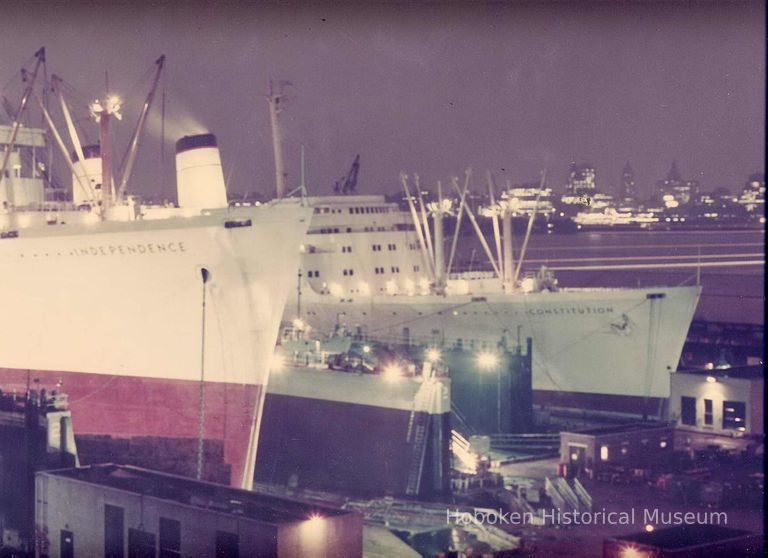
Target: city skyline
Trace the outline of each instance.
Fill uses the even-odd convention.
[[[0,64],[3,93],[16,103],[21,89],[17,71],[39,46],[47,46],[49,71],[63,77],[83,103],[104,91],[105,69],[114,90],[126,97],[126,119],[118,133],[118,145],[124,149],[148,87],[146,76],[157,56],[167,54],[167,68],[160,87],[166,97],[165,166],[160,180],[159,94],[140,154],[133,189],[142,194],[173,195],[173,144],[181,135],[209,130],[217,134],[231,194],[272,191],[274,172],[266,96],[269,80],[291,80],[283,119],[288,186],[299,184],[301,143],[306,146],[306,166],[310,193],[332,194],[334,182],[347,173],[356,155],[361,154],[360,193],[396,193],[399,171],[419,173],[426,188],[472,166],[477,190],[483,187],[486,169],[494,173],[499,183],[532,181],[546,168],[554,189],[566,184],[570,161],[594,164],[599,188],[616,193],[626,161],[633,167],[639,196],[647,197],[675,159],[684,178],[700,182],[703,190],[740,187],[751,174],[763,171],[764,135],[764,3],[727,4],[593,4],[574,6],[536,3],[493,5],[245,8],[228,5],[201,8],[104,6],[99,11],[80,6],[65,10],[40,6],[2,8],[15,38]]]

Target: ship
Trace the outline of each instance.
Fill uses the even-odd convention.
[[[119,114],[120,100],[112,95],[93,104],[90,111],[99,119],[100,145],[82,146],[72,132],[74,153],[67,150],[44,105],[40,104],[72,175],[71,200],[47,200],[43,162],[45,130],[21,126],[22,109],[11,126],[0,126],[0,143],[5,148],[0,181],[0,291],[3,295],[0,324],[0,390],[22,398],[33,389],[67,393],[78,446],[91,440],[116,440],[126,447],[137,440],[145,457],[153,456],[176,471],[246,487],[251,485],[266,382],[291,277],[299,264],[298,247],[307,229],[309,215],[305,207],[276,204],[242,208],[229,208],[216,138],[211,134],[183,137],[175,144],[179,207],[148,207],[123,192],[131,164],[125,164],[121,181],[112,173],[108,123]],[[29,73],[21,109],[36,95],[33,88],[43,54],[39,53],[34,71]],[[212,460],[219,455],[221,465],[214,471]],[[136,140],[125,161],[135,156]],[[149,95],[141,118],[151,105]]]
[[[473,212],[467,203],[471,169],[465,173],[463,189],[457,176],[450,179],[451,195],[443,196],[443,185],[439,183],[434,201],[427,203],[417,175],[399,175],[407,210],[381,195],[356,194],[359,165],[358,157],[346,178],[337,184],[334,196],[308,196],[303,179],[299,189],[302,201],[314,210],[302,248],[301,264],[295,275],[294,288],[285,310],[284,321],[298,320],[321,335],[344,328],[357,336],[402,345],[415,344],[474,352],[481,358],[484,353],[521,345],[521,339],[532,338],[534,403],[544,407],[568,407],[644,415],[661,415],[670,392],[670,376],[676,369],[701,291],[700,286],[661,286],[650,288],[565,288],[548,269],[524,269],[525,253],[536,213],[533,209],[545,191],[543,175],[534,201],[525,200],[530,220],[519,250],[513,251],[513,219],[524,205],[511,189],[490,195],[490,205]],[[492,271],[459,270],[460,226],[468,221],[474,230]],[[282,91],[271,90],[268,96],[272,125],[279,199],[286,192],[279,119],[282,108]],[[492,219],[494,239],[486,240],[479,221]],[[453,224],[453,236],[443,233],[448,216]]]

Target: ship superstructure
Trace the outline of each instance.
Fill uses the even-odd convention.
[[[15,126],[0,129],[14,178],[0,181],[6,193],[0,219],[0,292],[4,293],[0,326],[0,385],[5,392],[27,393],[30,388],[64,388],[69,396],[76,435],[126,438],[191,440],[199,451],[185,457],[193,463],[190,473],[210,479],[205,458],[212,444],[221,448],[230,483],[251,486],[259,424],[269,367],[290,282],[298,263],[298,247],[306,229],[309,214],[305,207],[277,205],[233,209],[226,205],[226,193],[215,137],[211,134],[182,138],[176,145],[180,208],[144,208],[124,191],[125,181],[112,181],[105,120],[115,114],[115,98],[101,102],[102,149],[74,145],[75,156],[69,159],[74,191],[72,202],[46,201],[44,182],[34,154],[44,131]]]

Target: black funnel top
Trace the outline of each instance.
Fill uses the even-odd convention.
[[[183,137],[176,142],[176,153],[180,153],[192,149],[204,147],[217,147],[217,141],[215,135],[210,133],[202,134]]]

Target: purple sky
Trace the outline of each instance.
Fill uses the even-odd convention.
[[[480,186],[487,168],[501,180],[533,180],[541,169],[548,169],[552,186],[563,185],[570,160],[593,162],[602,189],[616,184],[626,160],[635,168],[638,185],[646,194],[676,158],[683,177],[699,179],[707,190],[720,186],[737,187],[763,167],[765,112],[765,3],[604,4],[573,6],[541,3],[477,6],[468,4],[411,8],[406,6],[245,8],[227,7],[3,7],[4,36],[0,80],[16,103],[21,90],[16,71],[41,44],[48,48],[48,70],[61,76],[79,93],[72,102],[103,94],[106,69],[114,91],[126,96],[128,120],[117,133],[124,146],[148,86],[147,72],[160,54],[166,54],[166,192],[173,182],[172,143],[180,135],[209,129],[217,134],[232,192],[271,191],[274,180],[268,112],[264,97],[270,77],[294,82],[284,116],[285,148],[290,185],[299,182],[299,144],[306,145],[309,188],[312,193],[330,193],[334,181],[346,173],[356,153],[361,153],[360,192],[389,192],[398,188],[398,171],[418,172],[427,186],[473,166]],[[155,132],[143,144],[132,190],[144,193],[160,191],[159,135]]]

